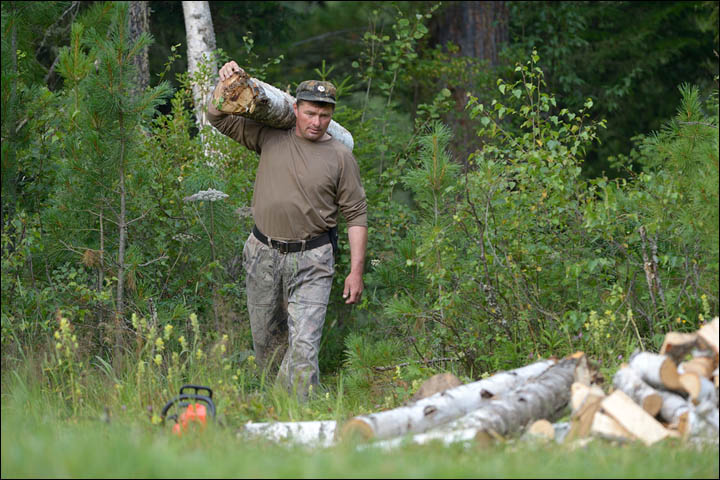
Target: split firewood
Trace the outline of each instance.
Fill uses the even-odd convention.
[[[628,366],[618,370],[613,377],[613,385],[618,389],[624,392],[652,416],[656,416],[662,405],[662,397],[659,392],[645,383],[635,370]]]
[[[553,360],[543,360],[511,371],[498,373],[486,379],[452,388],[423,399],[409,405],[390,410],[355,417],[342,426],[338,433],[340,438],[356,435],[366,439],[381,439],[401,436],[410,433],[421,433],[454,420],[478,408],[495,396],[500,395],[543,373],[557,362]]]
[[[593,417],[590,433],[593,435],[610,440],[613,440],[623,442],[633,441],[637,438],[619,423],[614,418],[599,411]]]
[[[712,378],[713,368],[713,360],[711,357],[703,356],[694,356],[693,358],[678,365],[678,374],[690,373],[694,373],[698,375],[709,379]]]
[[[719,339],[719,325],[720,321],[718,317],[715,317],[712,321],[707,323],[700,328],[697,333],[699,343],[705,348],[712,350],[715,355],[715,365],[717,366],[718,359]]]
[[[683,391],[682,386],[679,382],[679,377],[676,364],[670,357],[649,352],[637,352],[631,356],[629,364],[632,369],[636,371],[645,382],[656,388],[664,388],[677,391]]]
[[[498,398],[492,399],[473,411],[449,423],[442,428],[450,431],[471,428],[477,429],[480,435],[493,432],[501,436],[505,436],[516,432],[529,423],[544,418],[553,421],[560,417],[567,406],[570,399],[570,387],[573,382],[574,372],[579,358],[570,356],[564,359],[546,370],[542,374]]]
[[[292,95],[250,76],[244,72],[237,72],[230,77],[220,83],[213,93],[213,103],[222,112],[240,115],[271,127],[282,129],[288,129],[293,127],[296,121],[293,106],[296,100]],[[354,146],[352,135],[343,127],[333,120],[331,120],[327,133],[344,144],[352,151]]]
[[[694,373],[685,373],[679,376],[679,380],[684,389],[688,394],[689,398],[693,404],[697,405],[705,401],[709,401],[717,403],[717,395],[713,383],[709,380]]]
[[[605,412],[636,437],[647,445],[651,445],[669,436],[668,432],[654,417],[649,414],[633,401],[630,397],[620,390],[616,390],[602,401],[602,407]]]
[[[605,395],[604,391],[599,387],[594,385],[589,387],[580,383],[576,382],[571,385],[571,398],[570,403],[572,412],[569,432],[565,438],[565,442],[572,442],[579,438],[584,438],[590,433],[594,417],[601,407],[601,403]]]
[[[238,436],[261,438],[276,442],[291,442],[297,444],[302,444],[312,446],[329,446],[333,444],[334,440],[336,425],[336,421],[325,421],[285,422],[254,423],[249,422],[244,425],[242,429],[238,432]]]
[[[696,347],[698,338],[697,333],[668,332],[660,349],[659,354],[668,356],[677,364],[681,362],[685,357],[689,353]]]

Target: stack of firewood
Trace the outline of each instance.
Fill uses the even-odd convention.
[[[426,397],[394,409],[358,416],[340,424],[332,420],[308,422],[249,423],[238,433],[242,436],[325,447],[351,437],[372,441],[375,446],[392,447],[406,443],[425,443],[436,440],[446,444],[461,441],[487,444],[518,434],[569,443],[598,436],[623,441],[639,440],[649,445],[668,437],[688,439],[718,439],[718,317],[694,334],[668,333],[659,353],[637,352],[615,373],[609,394],[596,383],[597,372],[592,371],[584,353],[578,352],[565,358],[543,360],[472,383],[458,385],[457,379],[446,379],[447,373],[432,377],[420,389]],[[552,423],[566,416],[571,411],[569,422]]]
[[[607,395],[600,387],[589,382],[574,382],[571,388],[571,427],[564,441],[569,441],[590,436],[596,436],[622,441],[639,440],[649,445],[669,437],[698,440],[709,439],[718,441],[718,317],[693,333],[668,332],[659,352],[635,352],[626,364],[622,365],[613,377],[612,391]]]

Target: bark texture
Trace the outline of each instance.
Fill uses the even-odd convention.
[[[662,405],[662,397],[658,391],[646,384],[636,372],[631,367],[625,367],[617,371],[613,378],[613,384],[617,389],[621,390],[625,393],[643,408],[647,412],[654,417],[658,413]]]
[[[459,418],[488,403],[491,397],[500,395],[523,384],[531,378],[540,375],[553,365],[554,361],[546,360],[507,372],[502,372],[486,379],[452,388],[426,398],[410,405],[382,412],[355,417],[343,426],[339,436],[344,437],[358,434],[365,438],[385,439],[412,433],[420,433]]]
[[[129,7],[129,31],[130,37],[133,42],[144,32],[149,32],[149,10],[147,1],[131,1]],[[134,96],[140,95],[149,85],[150,81],[148,52],[149,48],[146,46],[133,58],[133,62],[137,70],[137,80],[135,88],[130,92]]]
[[[291,442],[298,444],[327,447],[333,444],[336,426],[336,421],[308,421],[304,422],[293,422],[247,423],[238,434],[240,436],[246,436],[266,439],[277,442]]]
[[[503,436],[518,431],[530,422],[539,419],[556,420],[562,413],[567,406],[570,399],[571,386],[574,381],[574,374],[578,359],[569,357],[560,361],[535,378],[496,399],[488,401],[470,413],[448,424],[445,430],[458,430],[473,428],[483,432],[489,432]]]
[[[182,1],[185,24],[187,43],[188,69],[193,78],[193,98],[197,125],[201,127],[209,124],[206,113],[206,103],[217,80],[217,68],[213,60],[213,53],[216,48],[216,42],[209,4],[207,1]],[[200,67],[204,62],[210,69],[209,75],[202,75]]]

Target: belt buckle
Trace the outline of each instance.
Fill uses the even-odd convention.
[[[276,240],[277,250],[284,254],[289,253],[289,243],[285,242],[277,241]]]

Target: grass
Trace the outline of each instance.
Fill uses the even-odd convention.
[[[650,447],[637,444],[620,446],[597,440],[584,447],[571,450],[564,446],[512,441],[485,450],[473,445],[444,447],[439,445],[408,446],[392,451],[383,451],[375,448],[359,449],[354,444],[342,444],[326,449],[313,449],[245,440],[235,435],[245,418],[233,412],[223,418],[223,425],[210,424],[205,431],[189,433],[179,438],[171,434],[168,427],[151,423],[148,413],[135,408],[117,409],[108,422],[102,420],[103,410],[98,404],[73,413],[73,409],[36,383],[28,383],[21,375],[5,372],[2,397],[2,478],[46,477],[99,478],[206,478],[454,478],[477,477],[508,478],[718,478],[718,447],[695,448],[672,441]],[[319,412],[339,409],[337,403],[344,402],[335,392],[304,407],[298,406],[270,391],[258,393],[258,402],[270,403],[272,408],[285,412],[281,416],[309,416],[303,419],[317,418]]]

